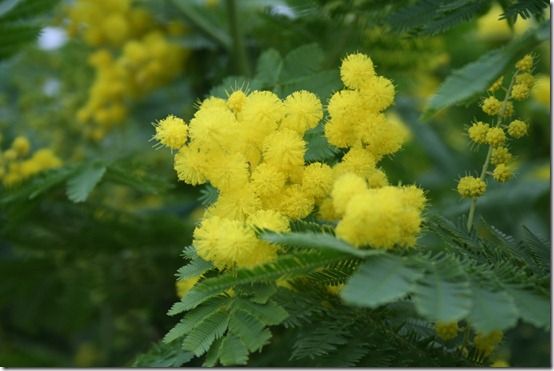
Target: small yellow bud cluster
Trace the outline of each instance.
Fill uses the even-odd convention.
[[[46,148],[38,150],[31,155],[30,151],[31,147],[29,140],[26,137],[18,136],[13,141],[10,148],[0,153],[0,179],[5,187],[12,187],[37,174],[43,171],[61,166],[61,161],[51,150]]]
[[[487,334],[479,333],[475,336],[474,340],[474,344],[476,349],[481,355],[485,356],[489,356],[494,350],[498,344],[499,344],[503,337],[503,331],[496,330]]]
[[[438,337],[445,341],[451,340],[457,336],[459,330],[457,322],[437,322],[435,325],[435,331]]]
[[[131,2],[127,0],[78,0],[69,8],[70,30],[74,30],[76,34],[83,34],[85,41],[98,49],[89,56],[89,63],[95,70],[95,79],[89,90],[89,99],[77,114],[78,121],[89,124],[84,133],[93,140],[101,140],[114,126],[123,122],[127,116],[128,104],[175,78],[182,70],[185,53],[183,48],[168,41],[167,33],[171,34],[176,27],[174,22],[169,22],[168,31],[159,26],[145,9],[131,6]],[[120,47],[119,51],[106,48],[105,46]]]
[[[457,190],[460,195],[465,198],[474,198],[482,196],[486,190],[486,183],[482,179],[470,176],[465,176],[460,179],[458,183]]]
[[[256,238],[256,228],[263,228],[279,232],[289,231],[289,220],[302,219],[319,209],[319,217],[331,220],[342,218],[337,229],[338,236],[358,246],[365,245],[388,248],[394,245],[413,246],[420,228],[421,212],[425,202],[423,192],[415,187],[389,187],[385,174],[375,166],[379,158],[399,149],[406,131],[396,120],[393,124],[380,112],[392,103],[394,92],[391,81],[375,76],[370,58],[357,53],[345,59],[340,72],[344,82],[355,90],[343,90],[333,95],[328,107],[330,119],[325,126],[336,125],[334,135],[325,131],[328,140],[350,148],[341,160],[331,166],[321,162],[306,163],[304,158],[307,149],[304,134],[319,124],[324,116],[323,107],[318,97],[307,91],[297,91],[282,99],[270,91],[235,91],[226,99],[211,97],[203,101],[187,126],[181,119],[171,115],[157,124],[154,138],[167,147],[176,150],[174,166],[179,179],[191,185],[210,183],[219,193],[217,201],[208,208],[193,235],[193,243],[199,256],[212,262],[217,268],[250,267],[270,261],[276,257],[277,247]],[[349,119],[352,114],[360,118],[362,123]],[[338,190],[341,186],[350,189],[355,193]],[[354,139],[353,135],[361,135],[361,139]]]
[[[473,198],[481,196],[487,187],[484,180],[489,161],[495,167],[490,175],[498,182],[506,182],[512,177],[512,170],[509,164],[513,157],[506,146],[507,134],[512,138],[519,139],[526,135],[528,131],[528,124],[518,119],[512,121],[507,125],[502,125],[502,120],[513,115],[513,105],[510,99],[522,100],[528,97],[534,82],[534,79],[530,72],[533,66],[533,59],[531,55],[527,55],[516,63],[516,71],[504,98],[502,102],[492,94],[483,100],[481,107],[483,112],[491,116],[498,116],[496,126],[492,126],[483,122],[473,123],[468,129],[468,135],[471,141],[476,144],[486,144],[490,146],[489,153],[485,168],[479,179],[467,176],[460,179],[457,190],[462,197]],[[502,75],[487,89],[491,93],[501,90],[504,79]]]

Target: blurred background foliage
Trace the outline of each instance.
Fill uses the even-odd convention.
[[[397,100],[392,112],[410,129],[411,139],[402,151],[382,163],[392,183],[415,183],[426,189],[432,210],[455,221],[468,212],[469,203],[461,201],[454,190],[459,177],[478,170],[486,149],[473,149],[463,130],[481,114],[476,97],[444,110],[424,115],[432,96],[451,73],[494,49],[508,45],[542,22],[549,22],[548,1],[446,1],[314,0],[236,0],[92,1],[107,13],[83,20],[70,11],[86,1],[26,0],[4,0],[0,2],[0,143],[4,163],[0,162],[3,184],[0,188],[0,270],[4,273],[0,289],[0,364],[7,366],[106,366],[129,365],[172,327],[172,319],[164,314],[175,299],[175,272],[182,264],[181,249],[190,242],[193,227],[201,212],[200,191],[178,182],[171,165],[171,153],[151,149],[152,122],[171,113],[189,119],[198,101],[210,93],[220,95],[236,87],[272,88],[284,95],[300,86],[326,98],[338,85],[337,67],[346,53],[359,50],[371,56],[380,74],[392,79],[397,87]],[[519,167],[513,182],[493,186],[479,202],[478,215],[505,233],[520,239],[526,237],[524,226],[539,236],[550,239],[550,49],[548,39],[535,46],[537,83],[529,100],[516,107],[522,118],[531,124],[530,135],[515,145]],[[500,353],[512,366],[546,366],[550,361],[550,334],[522,324],[509,332]],[[30,144],[30,155],[21,149],[21,162],[31,159],[38,149],[48,149],[57,160],[8,181],[8,154],[16,137],[25,137]],[[109,70],[108,86],[114,87],[119,69],[127,71],[122,91],[107,93],[107,106],[100,108],[114,116],[86,118],[82,111],[96,93],[91,88]],[[261,71],[271,58],[284,62],[284,72],[267,82],[268,71]],[[305,68],[306,79],[295,81],[286,78],[286,68]],[[290,52],[309,47],[314,58],[306,61]],[[157,32],[144,57],[140,48],[150,32]],[[107,51],[113,62],[102,62],[101,50]],[[158,61],[148,58],[158,46],[160,50]],[[168,48],[174,48],[179,57],[168,57]],[[138,72],[149,69],[152,75],[139,77]],[[176,58],[169,73],[168,59]]]

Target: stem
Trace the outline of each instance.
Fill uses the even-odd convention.
[[[248,62],[248,60],[243,38],[239,28],[237,16],[237,7],[236,0],[226,0],[229,24],[229,29],[231,36],[233,44],[233,54],[235,61],[235,65],[237,69],[242,75],[246,76],[250,76],[250,68]]]
[[[495,127],[498,127],[502,122],[506,105],[509,99],[510,94],[517,75],[517,72],[515,72],[511,79],[508,89],[506,91],[505,96],[502,103],[500,111],[497,117]],[[468,216],[467,225],[467,229],[468,233],[471,232],[475,215],[476,208],[477,204],[477,198],[472,198]],[[489,166],[493,148],[491,145],[489,145],[487,154],[480,175],[480,179],[484,181],[486,177],[487,171]]]

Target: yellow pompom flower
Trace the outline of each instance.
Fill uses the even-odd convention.
[[[435,325],[435,331],[438,337],[445,341],[451,340],[457,336],[459,330],[457,322],[437,322]]]
[[[156,134],[155,132],[154,138],[161,144],[171,149],[177,150],[185,144],[187,137],[188,128],[184,120],[173,115],[169,115],[164,119],[159,121],[155,126]]]
[[[514,120],[509,124],[508,129],[508,134],[512,137],[517,139],[522,137],[526,135],[528,130],[528,126],[524,121],[520,120]]]
[[[298,167],[302,167],[304,163],[304,154],[306,145],[302,137],[296,132],[289,129],[282,129],[268,136],[263,143],[263,157],[265,162],[272,165],[286,173],[291,170]]]
[[[318,97],[314,94],[310,92],[302,90],[293,93],[284,100],[285,115],[279,127],[293,130],[302,135],[308,130],[316,126],[323,117],[323,112],[322,105]]]
[[[496,165],[509,162],[512,158],[512,156],[507,147],[501,146],[493,148],[493,149],[491,153],[491,164]]]
[[[489,92],[493,93],[500,89],[502,86],[504,78],[504,76],[500,76],[488,89]]]
[[[513,115],[514,107],[512,102],[510,101],[509,101],[504,104],[501,107],[498,113],[498,115],[504,118],[507,118],[512,116]]]
[[[532,95],[535,100],[541,104],[546,107],[550,107],[550,77],[546,75],[539,75],[537,79],[536,83],[532,91]]]
[[[28,139],[26,137],[22,136],[17,136],[13,141],[11,147],[17,154],[19,156],[24,156],[28,154],[30,149],[30,143]]]
[[[530,90],[534,85],[535,83],[535,79],[534,76],[530,73],[521,73],[517,75],[516,74],[515,80],[516,84],[522,84],[526,85]]]
[[[366,190],[362,194],[354,195],[348,203],[343,219],[339,222],[336,228],[337,236],[355,246],[368,246],[376,248],[388,249],[397,246],[410,247],[415,245],[416,238],[420,231],[421,219],[420,210],[404,202],[403,196],[405,189],[390,186],[377,189]]]
[[[495,168],[492,175],[495,180],[499,182],[504,182],[508,181],[511,177],[512,176],[512,172],[510,168],[505,164],[498,164]]]
[[[318,217],[323,220],[330,221],[339,219],[339,217],[335,211],[333,204],[333,198],[329,197],[325,199],[319,204],[318,215]]]
[[[479,333],[475,336],[474,341],[475,347],[478,352],[485,356],[489,355],[494,351],[495,347],[499,344],[503,337],[503,332],[499,330],[495,330],[487,334]]]
[[[465,176],[460,179],[458,183],[457,190],[460,195],[465,198],[473,198],[482,196],[486,190],[486,183],[482,179],[469,176]]]
[[[338,178],[335,182],[331,193],[334,209],[338,217],[343,215],[350,200],[356,195],[364,193],[367,189],[367,184],[363,178],[353,173],[346,173]]]
[[[228,107],[236,114],[236,113],[241,112],[247,97],[245,93],[241,90],[236,90],[228,97],[227,102]]]
[[[353,89],[359,89],[368,85],[375,74],[373,63],[370,57],[361,53],[349,54],[345,59],[343,59],[340,69],[340,73],[341,79],[346,87]]]
[[[493,116],[498,114],[502,104],[497,98],[493,96],[488,96],[490,97],[485,98],[481,106],[483,111],[484,112],[489,115]]]
[[[314,198],[305,192],[299,184],[293,184],[285,187],[283,192],[280,196],[279,200],[278,209],[282,214],[292,219],[301,219],[307,217],[312,211],[314,207]]]
[[[364,106],[362,97],[358,91],[346,90],[342,90],[333,94],[330,99],[327,106],[327,110],[331,118],[331,119],[349,122],[351,118],[356,119],[360,119],[364,112],[363,107]]]
[[[274,166],[266,163],[262,163],[255,168],[251,176],[251,183],[254,190],[258,195],[262,196],[273,195],[281,191],[285,185],[286,175]]]
[[[368,177],[375,169],[375,159],[368,151],[360,147],[353,147],[345,154],[340,162],[334,166],[333,170],[336,178],[342,174],[353,173],[364,178]]]
[[[278,96],[271,92],[267,91],[255,91],[248,95],[242,108],[241,115],[242,120],[241,124],[247,127],[254,142],[261,143],[265,137],[276,129],[279,121],[283,118],[285,112],[285,108]]]
[[[486,140],[487,143],[494,147],[498,146],[503,145],[506,139],[505,133],[503,129],[498,127],[495,127],[491,128],[487,131]]]
[[[174,158],[174,168],[177,174],[178,178],[188,184],[195,185],[203,184],[207,181],[206,176],[206,165],[203,154],[197,145],[189,145],[181,148]]]
[[[369,174],[365,179],[366,179],[368,188],[378,188],[383,187],[389,184],[386,174],[380,169],[374,168]]]
[[[177,295],[180,299],[181,298],[198,282],[201,277],[201,275],[197,275],[186,279],[181,279],[176,281],[176,289]]]
[[[394,102],[395,92],[395,87],[391,80],[388,79],[381,76],[376,76],[370,80],[369,84],[364,86],[361,91],[362,96],[365,101],[365,104],[369,105],[375,112],[380,112],[388,108]]]
[[[520,83],[521,84],[516,84],[512,87],[511,96],[514,100],[516,100],[520,101],[526,99],[529,95],[530,89],[526,84]]]
[[[329,194],[333,185],[333,171],[330,166],[322,163],[317,162],[309,165],[304,168],[302,180],[302,188],[307,194],[313,197],[316,201],[321,199]]]
[[[339,148],[346,148],[351,146],[359,140],[356,136],[356,132],[352,129],[347,121],[339,119],[330,119],[325,125],[324,130],[325,136],[329,143]]]
[[[486,137],[489,129],[489,125],[485,123],[481,122],[477,122],[472,124],[472,126],[468,129],[468,133],[469,137],[473,142],[478,144],[482,144],[486,143]]]
[[[249,183],[243,188],[233,189],[220,193],[217,202],[211,206],[206,211],[206,215],[209,216],[211,215],[234,220],[245,221],[247,217],[255,213],[262,208],[262,201],[254,191]]]
[[[199,227],[196,228],[193,235],[193,243],[199,256],[204,259],[213,263],[216,267],[220,269],[236,267],[250,267],[270,261],[276,256],[276,248],[268,244],[263,244],[256,237],[254,230],[239,221],[213,216],[203,220]]]
[[[521,59],[517,62],[516,61],[516,66],[515,64],[517,70],[523,72],[528,72],[532,70],[533,64],[533,58],[531,54],[527,54]]]

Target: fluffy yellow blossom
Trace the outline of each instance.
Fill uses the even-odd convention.
[[[28,154],[30,149],[30,143],[28,139],[26,137],[22,136],[17,136],[13,141],[11,147],[17,154],[19,156],[24,156]]]
[[[331,167],[322,163],[317,162],[309,165],[304,168],[302,183],[302,187],[305,192],[316,200],[321,199],[329,194],[333,185],[333,171]]]
[[[365,178],[371,175],[375,168],[375,159],[368,151],[360,147],[353,147],[344,155],[341,162],[334,166],[333,170],[336,178],[342,174],[353,173],[362,177]]]
[[[521,83],[517,84],[516,84],[512,87],[511,96],[514,100],[516,100],[520,101],[526,99],[529,95],[530,89],[526,84]]]
[[[212,215],[235,220],[244,221],[251,215],[262,208],[262,201],[259,197],[253,190],[251,185],[247,185],[243,188],[233,189],[224,192],[220,192],[217,202],[209,207],[206,211],[207,216]]]
[[[242,123],[248,130],[249,139],[256,145],[261,146],[264,138],[269,134],[276,130],[278,123],[283,117],[285,113],[285,108],[283,103],[274,93],[266,91],[255,91],[248,95],[244,103],[241,113]]]
[[[330,221],[334,220],[339,219],[339,216],[335,211],[333,204],[333,198],[329,197],[325,199],[319,204],[318,215],[318,217],[323,220]]]
[[[266,163],[262,163],[256,167],[251,176],[253,188],[258,195],[263,196],[272,196],[278,193],[284,188],[286,180],[286,175],[274,166]]]
[[[408,199],[413,197],[416,193],[402,188],[389,186],[381,188],[366,190],[360,194],[353,196],[348,203],[343,217],[336,227],[336,235],[355,246],[368,246],[386,249],[396,246],[411,247],[415,245],[417,236],[420,232],[421,214],[418,206],[424,204],[424,200],[418,200],[411,204],[407,202],[404,195],[407,191],[412,193]],[[424,197],[422,192],[419,197]]]
[[[171,149],[178,149],[184,145],[187,139],[187,134],[188,128],[184,120],[173,115],[169,115],[164,119],[158,122],[155,127],[156,131],[154,138],[161,144]]]
[[[375,75],[374,67],[371,58],[364,54],[360,53],[351,54],[344,58],[341,65],[340,70],[341,79],[346,87],[353,89],[359,89],[368,86]]]
[[[493,172],[493,177],[496,181],[501,182],[505,182],[510,179],[512,175],[512,171],[511,170],[507,165],[502,163],[503,164],[498,164],[495,168]]]
[[[527,54],[521,59],[517,62],[516,63],[516,69],[521,72],[529,72],[532,70],[533,66],[533,56],[529,54]]]
[[[512,102],[510,101],[509,101],[504,104],[501,107],[498,113],[498,115],[502,117],[503,118],[508,118],[512,116],[513,115],[514,107]]]
[[[257,239],[254,230],[243,223],[239,221],[214,216],[203,220],[201,224],[194,232],[194,245],[197,252],[200,257],[213,263],[217,268],[221,269],[233,267],[250,267],[270,261],[275,257],[276,252],[276,248],[271,245],[263,243]]]
[[[177,296],[180,298],[184,296],[199,280],[201,277],[201,275],[197,275],[190,278],[185,279],[181,279],[177,281],[176,282],[176,286]]]
[[[500,89],[502,86],[504,78],[504,76],[500,76],[488,89],[489,92],[493,93]]]
[[[303,166],[304,162],[305,143],[298,133],[289,129],[282,129],[284,130],[277,131],[266,138],[263,145],[263,155],[264,161],[287,173],[289,171],[295,168]]]
[[[181,148],[175,156],[174,161],[174,168],[179,179],[189,184],[196,185],[205,183],[207,181],[206,176],[206,164],[204,160],[204,157],[200,149],[197,145],[190,145]]]
[[[364,99],[371,108],[376,111],[382,111],[388,108],[393,103],[395,95],[395,88],[391,80],[388,79],[381,76],[377,76],[370,80],[370,84],[363,86],[361,92]]]
[[[473,198],[482,196],[486,190],[486,183],[482,179],[469,176],[465,176],[460,179],[458,183],[457,190],[460,195],[465,198]]]
[[[534,86],[535,82],[535,78],[532,74],[527,72],[528,73],[520,73],[516,75],[515,80],[516,84],[521,84],[525,85],[530,89]]]
[[[367,184],[369,188],[379,188],[385,186],[389,184],[386,174],[381,169],[377,169],[377,168],[372,170],[368,176],[366,176],[366,178]]]
[[[283,214],[292,219],[301,219],[307,217],[312,211],[314,207],[314,198],[305,191],[304,191],[300,185],[296,184],[291,184],[293,185],[286,186],[279,198],[278,210]]]
[[[485,98],[481,106],[483,111],[484,112],[489,115],[493,116],[498,114],[502,105],[502,104],[497,98],[493,96],[488,96],[490,97]]]
[[[503,331],[496,330],[487,334],[479,333],[475,336],[474,341],[475,347],[478,352],[485,356],[489,355],[494,351],[495,347],[499,344],[503,337]]]
[[[346,173],[338,178],[335,182],[331,193],[333,202],[334,209],[337,215],[341,216],[343,215],[350,200],[356,195],[362,194],[367,188],[367,184],[363,178],[353,173]]]
[[[532,93],[533,98],[544,106],[546,107],[550,107],[550,77],[547,75],[538,75],[536,83],[533,88]]]
[[[505,133],[503,129],[498,127],[493,127],[488,130],[486,136],[486,142],[492,146],[496,147],[501,145],[505,143],[506,138]]]
[[[284,101],[285,115],[279,127],[290,129],[295,131],[302,136],[305,132],[305,131],[316,126],[323,117],[322,105],[318,97],[313,93],[306,91],[297,91],[288,96]]]
[[[457,336],[459,330],[457,322],[437,322],[435,325],[435,331],[438,337],[445,341],[451,340]]]
[[[520,120],[514,120],[509,124],[508,129],[508,133],[511,137],[516,138],[520,138],[526,135],[528,130],[528,126],[524,121]]]
[[[493,149],[491,153],[491,158],[490,160],[493,165],[496,165],[509,162],[512,158],[512,156],[507,147],[501,146],[493,148]]]
[[[468,130],[468,134],[470,139],[474,142],[478,144],[481,144],[486,143],[486,137],[489,130],[489,125],[485,123],[481,122],[477,122],[472,124],[472,125]]]
[[[229,96],[227,100],[227,104],[228,106],[235,114],[241,111],[244,105],[246,98],[246,94],[241,90],[237,90],[232,93]]]

